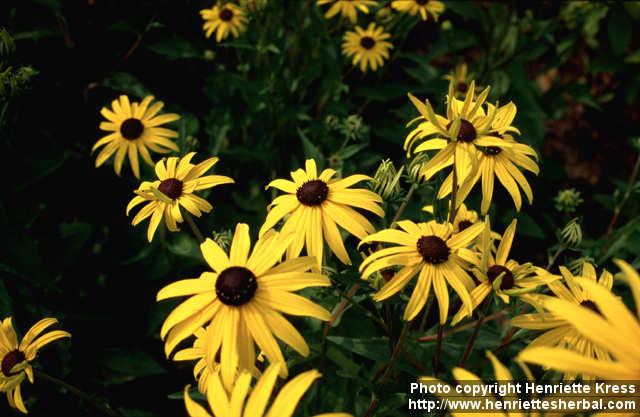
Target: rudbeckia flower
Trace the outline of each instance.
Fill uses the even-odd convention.
[[[511,125],[516,113],[516,106],[512,102],[495,110],[494,106],[488,103],[489,113],[495,112],[495,116],[491,124],[491,131],[488,135],[503,140],[509,147],[487,146],[476,146],[475,156],[477,160],[478,168],[474,176],[467,181],[459,190],[458,199],[464,201],[469,193],[482,176],[482,198],[481,211],[485,214],[489,209],[493,196],[495,176],[512,197],[516,208],[519,212],[522,205],[520,187],[531,204],[533,200],[533,192],[526,178],[519,170],[523,169],[539,175],[539,168],[537,164],[537,154],[535,150],[526,144],[516,142],[509,131],[517,132]],[[438,198],[442,199],[451,193],[453,179],[451,173],[443,183],[438,193]]]
[[[195,216],[200,217],[202,212],[207,213],[212,210],[211,203],[193,193],[224,184],[234,183],[234,180],[228,177],[219,175],[203,175],[217,163],[218,157],[210,158],[196,165],[192,164],[191,160],[196,152],[192,152],[181,158],[173,157],[158,162],[155,167],[155,172],[159,180],[152,182],[143,182],[135,192],[137,196],[132,199],[127,206],[126,211],[127,216],[131,209],[142,203],[147,202],[145,206],[141,208],[131,222],[134,226],[150,216],[151,218],[147,232],[148,241],[151,242],[158,226],[163,218],[167,227],[170,231],[178,231],[178,224],[183,221],[180,206]]]
[[[374,0],[317,0],[317,5],[320,6],[328,4],[332,4],[325,14],[325,18],[330,19],[339,13],[344,18],[348,18],[351,23],[356,23],[358,10],[364,14],[369,14],[369,6],[374,6],[378,3]]]
[[[154,166],[149,151],[164,154],[179,150],[177,145],[169,138],[175,138],[179,135],[175,131],[161,127],[164,124],[178,120],[180,116],[172,113],[158,114],[165,104],[160,101],[151,104],[153,96],[146,96],[141,103],[135,102],[131,103],[127,95],[122,95],[112,102],[112,109],[102,108],[101,113],[107,120],[100,123],[100,130],[112,132],[95,143],[92,148],[92,153],[101,146],[105,146],[98,154],[94,166],[99,167],[115,153],[114,167],[116,174],[120,175],[124,158],[128,157],[131,168],[136,178],[140,178],[140,172],[138,154],[148,165]]]
[[[204,21],[203,28],[205,31],[205,36],[208,38],[216,31],[216,42],[220,42],[225,39],[231,34],[236,38],[246,30],[247,18],[243,9],[238,7],[235,3],[227,2],[221,5],[215,5],[210,9],[206,9],[199,11]]]
[[[426,181],[436,173],[454,164],[454,159],[458,186],[462,184],[471,176],[476,174],[478,167],[476,152],[476,146],[504,148],[513,146],[512,144],[493,135],[492,124],[496,114],[495,108],[487,115],[482,107],[489,93],[489,88],[485,89],[475,98],[475,82],[472,82],[463,101],[456,99],[453,83],[450,83],[447,99],[447,117],[436,115],[428,100],[423,103],[409,93],[409,97],[422,116],[412,120],[409,124],[418,121],[422,122],[406,137],[404,148],[410,151],[417,140],[426,139],[413,149],[414,153],[435,150],[439,151],[423,167],[421,173]],[[499,134],[516,129],[511,126],[505,126]],[[462,198],[457,198],[456,206],[463,202]],[[451,179],[448,184],[450,189],[453,182]]]
[[[344,34],[342,48],[342,53],[347,57],[352,57],[352,64],[356,67],[359,63],[360,71],[365,72],[370,68],[374,71],[383,65],[385,59],[389,59],[389,49],[394,48],[390,42],[386,41],[391,35],[385,32],[382,27],[376,27],[375,23],[370,23],[366,30],[362,29],[360,26],[356,26],[354,31],[348,31]]]
[[[282,230],[283,234],[292,234],[296,236],[292,244],[287,251],[287,258],[297,258],[305,245],[307,254],[315,257],[318,267],[322,266],[323,250],[323,241],[326,240],[331,251],[345,264],[350,264],[350,260],[344,245],[338,226],[360,239],[375,231],[374,226],[361,214],[351,207],[362,209],[383,217],[385,213],[379,205],[383,201],[380,196],[366,189],[353,189],[349,187],[359,182],[372,179],[364,175],[352,175],[343,179],[332,179],[336,172],[332,169],[325,169],[318,176],[315,160],[308,159],[304,169],[299,169],[291,173],[293,181],[277,179],[269,183],[266,188],[273,187],[287,193],[278,197],[271,202],[267,217],[260,231],[260,237],[287,215],[291,215],[285,220]]]
[[[447,285],[451,286],[461,299],[464,307],[470,315],[473,307],[469,291],[475,286],[467,271],[469,264],[479,266],[479,258],[475,252],[467,248],[478,236],[484,228],[482,224],[473,225],[459,233],[454,233],[451,223],[440,224],[434,221],[418,224],[405,220],[397,223],[401,230],[387,229],[373,234],[362,240],[360,244],[373,242],[388,243],[399,245],[379,250],[368,256],[360,266],[361,276],[365,279],[375,272],[395,266],[403,267],[373,296],[375,301],[385,300],[403,289],[414,276],[418,275],[418,280],[404,313],[403,320],[410,321],[421,311],[429,297],[430,290],[433,285],[439,307],[441,324],[446,323],[449,307],[449,297]]]
[[[630,265],[621,260],[614,260],[621,269],[623,276],[631,288],[636,307],[636,314],[629,310],[620,299],[605,286],[595,281],[593,277],[578,277],[573,281],[579,290],[589,295],[589,305],[579,305],[566,299],[557,298],[549,299],[543,305],[559,320],[563,320],[574,329],[579,336],[601,352],[610,352],[611,356],[589,355],[584,352],[549,346],[530,347],[522,351],[518,357],[523,361],[540,365],[568,374],[575,374],[613,381],[619,380],[634,381],[640,380],[640,313],[640,276]]]
[[[516,230],[517,220],[514,219],[506,229],[494,256],[492,252],[493,242],[488,218],[483,236],[481,248],[486,257],[486,263],[481,263],[480,268],[473,268],[472,271],[479,283],[470,293],[474,309],[481,304],[492,291],[506,303],[510,302],[510,297],[534,291],[539,286],[560,278],[550,274],[543,269],[534,266],[530,263],[520,264],[512,259],[508,258]],[[468,311],[462,307],[451,321],[452,327],[468,315]]]
[[[192,399],[189,394],[189,386],[185,387],[184,394],[185,406],[190,417],[291,417],[295,410],[300,400],[315,380],[322,375],[314,370],[309,371],[299,374],[288,382],[281,388],[267,411],[267,407],[276,383],[277,376],[281,369],[281,364],[276,363],[269,366],[250,392],[251,374],[247,372],[241,374],[229,395],[218,375],[214,375],[208,384],[207,398],[212,414]],[[353,417],[348,413],[325,413],[314,417]]]
[[[430,14],[435,21],[437,21],[440,14],[444,13],[445,7],[441,1],[433,0],[395,0],[391,2],[391,7],[401,12],[410,14],[412,17],[419,13],[422,20],[427,21]]]
[[[29,329],[20,342],[12,325],[12,317],[7,317],[0,324],[0,392],[5,392],[10,406],[26,414],[27,410],[22,399],[21,388],[22,381],[26,378],[32,383],[34,382],[34,374],[31,364],[35,359],[38,351],[46,345],[59,339],[71,336],[67,331],[55,330],[42,334],[45,330],[58,322],[55,318],[42,319]]]
[[[238,223],[228,256],[213,240],[207,239],[200,247],[204,258],[212,270],[202,273],[199,278],[181,280],[168,285],[159,291],[157,300],[186,296],[190,297],[174,309],[166,319],[161,329],[161,336],[165,343],[165,351],[168,356],[179,343],[203,326],[208,325],[206,341],[206,363],[212,363],[219,352],[220,371],[225,387],[230,388],[237,374],[237,370],[252,370],[256,359],[254,341],[272,364],[285,361],[276,338],[281,340],[303,356],[309,355],[309,347],[298,331],[281,313],[312,317],[325,321],[330,319],[330,313],[322,307],[299,295],[292,293],[304,288],[330,285],[330,280],[322,274],[308,271],[316,266],[315,258],[305,257],[279,262],[293,238],[274,231],[267,232],[258,240],[250,254],[249,226]],[[283,378],[287,376],[286,365],[280,372]]]
[[[596,304],[595,300],[604,300],[594,298],[593,286],[601,287],[597,294],[604,292],[611,294],[613,276],[605,269],[598,280],[594,266],[584,262],[580,277],[575,277],[566,267],[559,267],[566,285],[559,281],[554,281],[547,284],[555,296],[521,297],[526,301],[538,308],[542,307],[545,311],[516,316],[511,321],[513,326],[529,329],[546,331],[531,342],[527,349],[536,347],[559,348],[567,348],[590,360],[611,361],[611,353],[618,351],[609,349],[610,346],[594,343],[581,332],[565,314],[557,314],[565,310],[555,307],[572,305],[571,311],[576,311],[573,307],[582,310],[591,310],[589,317],[601,314],[602,309],[601,301]],[[584,380],[592,380],[595,374],[591,373],[589,368],[584,368],[582,374]],[[568,372],[564,374],[566,380],[571,380],[577,377],[575,373]],[[584,285],[584,281],[590,281],[593,285]],[[617,335],[616,340],[622,339]],[[554,307],[549,310],[548,306]]]

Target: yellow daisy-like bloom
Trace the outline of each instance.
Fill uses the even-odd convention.
[[[473,80],[473,74],[468,73],[468,67],[465,62],[461,62],[454,67],[450,73],[443,76],[443,79],[447,80],[454,85],[454,89],[457,97],[459,95],[464,96],[468,88],[469,83]],[[477,85],[476,88],[480,88]]]
[[[520,411],[507,411],[503,412],[497,411],[493,412],[484,410],[480,412],[472,413],[468,411],[453,411],[449,410],[449,414],[454,417],[484,416],[501,417],[522,417],[523,415],[540,416],[537,412],[524,413]],[[494,372],[495,381],[502,383],[513,382],[513,376],[507,367],[503,364],[490,352],[486,350],[486,355],[492,365]],[[452,385],[433,377],[426,376],[420,378],[420,382],[428,386],[434,384],[444,384],[450,386],[450,392],[457,393],[449,397],[445,394],[435,394],[443,399],[448,398],[452,400],[475,400],[474,396],[470,394],[458,394]],[[476,375],[462,368],[457,367],[452,370],[452,374],[459,385],[464,385],[469,384],[477,386],[484,385],[482,380]],[[502,402],[502,399],[512,401],[517,400],[518,396],[514,394],[508,394],[503,397],[492,397],[484,398],[488,401]],[[523,371],[529,380],[533,378],[532,374],[524,364],[519,364],[522,365]],[[502,407],[496,407],[498,404],[493,408],[498,410]],[[486,392],[492,392],[488,388]]]
[[[209,213],[212,209],[212,205],[204,199],[194,194],[195,192],[224,184],[234,183],[234,180],[229,177],[218,175],[203,175],[219,161],[217,157],[210,158],[196,165],[190,162],[196,152],[192,152],[181,158],[173,157],[160,161],[155,165],[155,170],[158,180],[151,182],[143,182],[138,189],[134,191],[137,195],[127,205],[126,214],[129,215],[130,210],[141,203],[148,202],[142,209],[141,208],[131,222],[134,226],[151,216],[147,233],[148,239],[150,243],[160,222],[164,218],[167,228],[171,231],[179,231],[178,224],[184,221],[180,210],[181,206],[194,216],[200,217],[202,212]]]
[[[213,376],[208,384],[207,399],[212,413],[208,412],[204,407],[192,400],[189,394],[189,386],[185,387],[184,394],[185,406],[190,417],[291,417],[295,410],[300,400],[315,380],[322,375],[315,370],[308,371],[298,375],[281,388],[268,410],[267,406],[271,397],[278,375],[283,365],[277,363],[269,366],[249,394],[252,375],[247,372],[242,373],[234,385],[229,396],[218,374]],[[325,413],[314,417],[353,417],[348,413]]]
[[[475,99],[475,82],[472,82],[463,102],[455,98],[453,83],[450,83],[447,99],[447,118],[435,114],[428,100],[423,103],[409,93],[409,97],[421,115],[409,123],[409,125],[417,121],[422,121],[406,138],[404,146],[409,152],[416,140],[427,138],[412,151],[416,153],[434,150],[440,151],[424,165],[421,172],[426,181],[439,171],[453,164],[455,159],[455,167],[458,185],[462,184],[470,176],[475,174],[477,169],[476,146],[504,148],[513,146],[508,142],[499,138],[494,134],[502,135],[508,131],[518,130],[511,126],[504,127],[498,131],[492,130],[492,124],[496,114],[496,107],[487,115],[482,107],[489,93],[489,88],[484,89]],[[463,199],[457,198],[456,206],[461,203]],[[449,179],[448,184],[450,189],[453,181]]]
[[[547,330],[531,342],[527,348],[540,347],[567,348],[587,358],[611,361],[610,352],[607,347],[592,343],[590,339],[586,338],[575,326],[562,315],[557,314],[557,309],[548,309],[547,305],[556,305],[554,300],[563,300],[562,305],[569,304],[584,310],[590,310],[598,315],[602,310],[601,306],[595,303],[593,296],[592,286],[577,285],[579,281],[590,281],[610,294],[614,277],[605,269],[598,280],[594,265],[584,262],[580,277],[575,277],[566,267],[559,267],[566,285],[558,280],[547,284],[556,297],[542,296],[521,298],[537,307],[541,307],[548,311],[519,315],[510,320],[513,326],[529,329]],[[571,380],[577,375],[570,373],[565,373],[565,380]],[[593,379],[592,374],[583,373],[583,378],[588,380]]]
[[[528,145],[516,142],[508,132],[514,129],[511,124],[516,114],[516,106],[512,102],[495,110],[494,106],[488,103],[489,113],[495,112],[495,116],[491,124],[491,131],[488,135],[501,139],[511,146],[507,147],[487,146],[489,147],[477,146],[476,155],[478,162],[478,169],[475,175],[464,184],[459,191],[459,199],[463,201],[477,182],[482,176],[482,200],[481,209],[482,213],[486,213],[490,206],[493,194],[494,184],[494,175],[510,194],[518,211],[521,209],[522,199],[519,188],[520,187],[531,204],[533,199],[533,193],[529,184],[519,168],[524,169],[539,175],[539,168],[536,162],[538,153]],[[443,183],[438,194],[438,198],[444,198],[451,192],[452,180],[452,174]]]
[[[313,317],[325,321],[330,319],[330,313],[320,306],[292,292],[309,287],[330,285],[330,280],[320,273],[306,272],[317,266],[313,257],[303,257],[278,263],[295,236],[285,236],[272,230],[258,239],[250,255],[249,226],[238,223],[231,246],[229,256],[212,240],[208,239],[200,245],[203,256],[213,271],[203,272],[199,278],[177,281],[160,290],[157,296],[158,301],[174,297],[189,296],[189,298],[174,309],[166,319],[161,329],[161,336],[165,341],[165,351],[168,356],[180,341],[193,334],[198,328],[209,323],[206,341],[206,363],[212,363],[220,350],[220,372],[226,388],[230,388],[238,370],[252,370],[256,359],[254,341],[271,363],[285,362],[276,338],[281,340],[303,356],[309,355],[309,348],[302,336],[280,313]],[[281,377],[287,377],[287,367],[281,369]]]
[[[419,274],[417,283],[402,318],[407,321],[411,320],[422,310],[429,296],[432,285],[439,305],[441,325],[446,321],[449,308],[449,298],[447,283],[455,290],[470,315],[472,311],[472,302],[469,292],[474,286],[473,279],[467,274],[468,264],[479,265],[479,258],[475,252],[467,248],[481,232],[483,228],[482,224],[471,226],[460,233],[454,233],[451,223],[440,224],[435,221],[417,224],[407,220],[396,223],[402,230],[388,229],[375,233],[362,240],[361,244],[372,242],[393,243],[399,245],[379,250],[367,257],[360,266],[361,276],[365,279],[375,272],[394,266],[402,267],[373,297],[375,301],[385,300],[403,289],[415,275]]]
[[[207,329],[201,328],[194,333],[195,339],[192,347],[183,349],[175,353],[173,357],[173,361],[197,361],[194,367],[193,372],[194,377],[198,382],[198,389],[202,394],[206,393],[210,376],[220,371],[219,356],[219,351],[214,358],[214,362],[210,364],[207,363],[206,352]],[[259,378],[260,372],[255,366],[252,371],[254,378]],[[257,360],[261,360],[260,355]]]
[[[341,16],[349,19],[351,23],[356,23],[358,10],[364,14],[369,14],[369,6],[375,6],[378,2],[374,0],[317,0],[317,5],[322,6],[328,4],[332,4],[325,14],[325,18],[329,19],[340,13]]]
[[[522,351],[518,357],[524,361],[537,364],[570,374],[587,374],[600,379],[636,381],[640,379],[640,305],[640,276],[630,265],[620,259],[615,261],[631,289],[636,305],[636,314],[629,310],[620,299],[605,286],[588,277],[578,277],[573,281],[582,291],[589,294],[592,305],[585,308],[565,299],[555,298],[546,301],[543,306],[559,319],[563,320],[575,329],[579,336],[595,346],[602,352],[610,352],[614,359],[608,355],[604,358],[585,355],[578,352],[557,347],[530,347]]]
[[[433,0],[395,0],[391,2],[391,7],[401,12],[410,14],[412,17],[419,13],[423,21],[427,21],[430,14],[434,20],[438,21],[439,15],[443,13],[445,9],[445,5],[441,1]]]
[[[125,156],[128,157],[131,168],[136,178],[140,177],[138,153],[148,165],[154,166],[149,151],[164,154],[179,150],[178,146],[170,139],[178,136],[177,132],[159,126],[178,120],[180,116],[172,113],[158,114],[165,104],[160,101],[151,104],[154,96],[146,96],[141,103],[135,102],[131,103],[127,95],[122,95],[117,99],[113,101],[111,110],[103,106],[101,113],[107,120],[100,123],[100,130],[112,132],[95,143],[92,148],[92,153],[101,146],[105,146],[98,154],[94,166],[99,167],[115,153],[114,169],[119,176]]]
[[[394,48],[390,42],[386,41],[391,35],[385,32],[382,27],[376,27],[375,23],[370,23],[366,30],[358,26],[355,27],[355,31],[348,31],[344,34],[342,48],[343,55],[347,57],[352,57],[352,64],[357,67],[358,63],[361,71],[365,72],[370,68],[374,71],[383,66],[384,60],[389,58],[389,49]]]
[[[379,205],[383,199],[377,194],[365,189],[354,189],[348,188],[359,182],[372,179],[364,175],[352,175],[343,179],[332,179],[336,172],[332,169],[325,169],[318,176],[315,160],[308,159],[304,168],[290,173],[293,180],[277,179],[269,183],[266,188],[273,187],[288,193],[278,197],[271,202],[265,222],[260,230],[260,237],[275,225],[285,216],[290,214],[282,228],[283,233],[296,235],[295,239],[287,251],[287,258],[297,258],[305,245],[307,254],[316,258],[317,266],[321,268],[323,256],[323,239],[327,242],[330,249],[342,263],[351,264],[338,227],[338,225],[360,239],[375,231],[374,227],[366,218],[351,207],[362,208],[383,218],[384,212]]]
[[[246,30],[247,18],[243,9],[230,1],[220,6],[216,4],[210,9],[201,10],[200,13],[205,22],[203,26],[207,39],[216,31],[216,42],[220,42],[225,39],[231,34],[236,38]]]
[[[44,318],[31,327],[19,343],[12,322],[12,317],[7,317],[0,324],[0,392],[5,392],[10,406],[26,414],[27,410],[23,402],[21,391],[21,383],[26,377],[31,384],[35,381],[32,367],[30,363],[35,359],[38,351],[46,345],[61,338],[72,337],[68,332],[60,330],[51,331],[43,334],[46,329],[58,322],[55,318]]]
[[[509,255],[516,229],[517,222],[515,218],[505,231],[494,257],[491,249],[493,246],[488,219],[487,220],[485,231],[482,235],[483,241],[481,246],[486,258],[486,264],[482,262],[480,268],[474,268],[472,272],[480,283],[470,293],[474,309],[479,306],[482,302],[492,291],[506,303],[509,303],[509,296],[515,296],[534,291],[539,285],[546,284],[559,278],[548,273],[543,269],[534,266],[530,263],[520,264],[514,260],[509,259]],[[466,308],[461,308],[451,321],[452,326],[468,316]]]

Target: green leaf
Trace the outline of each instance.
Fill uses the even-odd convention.
[[[302,130],[298,127],[297,131],[303,145],[304,154],[306,159],[314,159],[317,165],[318,170],[322,170],[325,165],[325,160],[324,156],[318,147],[311,142]]]
[[[345,349],[352,352],[373,360],[382,362],[388,360],[390,355],[388,344],[388,340],[385,338],[370,338],[366,339],[341,337],[337,336],[329,336],[328,340]]]
[[[197,48],[191,43],[181,38],[174,38],[155,43],[148,46],[148,49],[157,54],[164,56],[169,60],[173,60],[193,58],[200,58],[201,55]]]
[[[632,37],[632,26],[627,14],[621,7],[615,7],[608,19],[608,34],[613,50],[616,54],[622,54],[630,45]]]
[[[146,352],[140,349],[129,346],[120,348],[111,348],[104,351],[102,356],[99,360],[102,366],[106,370],[102,380],[105,385],[110,385],[119,384],[147,376],[165,374],[167,371],[153,358]]]
[[[120,72],[114,74],[102,82],[104,86],[120,92],[134,96],[141,99],[150,94],[150,91],[145,87],[142,84],[136,77],[128,73]]]

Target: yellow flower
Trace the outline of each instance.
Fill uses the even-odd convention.
[[[369,14],[369,6],[375,6],[378,2],[374,0],[317,0],[317,5],[320,6],[328,4],[332,4],[325,14],[325,18],[329,19],[340,13],[341,16],[349,19],[352,23],[356,23],[357,19],[357,12],[359,11],[365,14]]]
[[[198,278],[181,280],[164,287],[157,295],[157,301],[175,297],[190,296],[169,314],[161,329],[161,336],[165,341],[165,351],[168,356],[179,342],[190,336],[199,328],[210,323],[206,340],[206,361],[211,364],[220,350],[220,371],[225,387],[230,388],[239,368],[243,370],[252,370],[256,359],[254,341],[271,363],[285,362],[276,338],[281,340],[303,356],[309,355],[309,348],[302,336],[280,313],[301,316],[308,316],[327,321],[331,314],[325,309],[303,297],[292,293],[303,288],[330,285],[330,280],[320,273],[306,272],[315,267],[315,260],[310,257],[303,257],[278,263],[295,236],[285,236],[273,230],[265,234],[258,240],[250,255],[249,227],[245,224],[237,224],[229,256],[210,238],[200,245],[203,256],[213,271],[206,271]],[[282,367],[281,376],[286,377],[288,368]]]
[[[396,223],[403,230],[386,229],[366,237],[361,243],[377,242],[392,243],[399,245],[376,251],[364,260],[360,267],[361,276],[366,279],[374,272],[398,265],[403,267],[374,295],[374,301],[382,301],[402,290],[415,275],[419,274],[418,280],[402,318],[407,321],[412,320],[424,306],[428,298],[432,285],[439,305],[441,325],[446,321],[449,308],[449,298],[447,283],[455,290],[470,315],[472,310],[472,302],[469,292],[474,286],[473,281],[466,271],[468,264],[479,265],[477,254],[467,248],[481,232],[483,228],[483,224],[476,224],[459,233],[454,233],[451,223],[440,224],[434,221],[417,224],[407,220]]]
[[[391,35],[383,31],[383,27],[376,27],[375,23],[370,23],[366,30],[362,29],[360,26],[356,26],[354,31],[348,31],[344,34],[342,48],[342,53],[347,57],[352,57],[352,64],[356,67],[359,63],[360,71],[365,72],[370,68],[374,71],[383,66],[384,60],[389,58],[389,49],[394,48],[390,42],[386,41]]]
[[[487,115],[482,107],[489,92],[489,88],[484,89],[475,99],[475,82],[472,82],[463,102],[455,98],[453,83],[450,83],[447,99],[447,118],[435,114],[428,100],[423,103],[409,93],[409,97],[421,115],[410,122],[423,121],[407,137],[405,141],[405,149],[410,150],[417,139],[427,138],[414,149],[414,153],[436,150],[440,151],[424,165],[421,172],[426,181],[439,171],[453,164],[455,155],[455,168],[458,185],[462,184],[469,176],[475,175],[477,169],[476,146],[505,148],[513,145],[502,139],[491,135],[493,120],[496,114],[495,108]],[[456,205],[460,204],[463,200],[458,197]],[[448,184],[451,189],[452,180]],[[509,126],[508,129],[515,129]]]
[[[518,131],[511,125],[517,110],[515,104],[510,103],[495,110],[494,106],[488,103],[489,113],[495,112],[495,117],[492,122],[488,135],[503,140],[509,147],[487,146],[476,146],[475,157],[478,162],[478,169],[474,176],[467,181],[459,190],[458,199],[462,202],[482,176],[482,200],[481,209],[482,213],[486,213],[490,206],[493,194],[494,174],[511,196],[518,211],[521,209],[522,201],[519,186],[531,204],[534,197],[530,186],[519,167],[539,175],[539,169],[536,162],[537,154],[534,149],[527,145],[515,141],[509,131]],[[451,173],[443,183],[438,193],[438,198],[445,198],[451,191],[453,179]]]
[[[202,394],[206,393],[209,379],[212,375],[220,371],[219,357],[219,353],[214,357],[214,361],[210,364],[207,363],[206,352],[207,329],[201,328],[194,333],[195,339],[192,347],[183,349],[175,353],[173,357],[173,361],[197,361],[194,367],[193,372],[194,377],[198,382],[198,389]],[[261,374],[255,366],[252,371],[252,375],[257,378]]]
[[[473,78],[473,74],[468,73],[468,67],[465,62],[461,62],[454,67],[450,73],[443,76],[443,79],[447,80],[454,85],[454,88],[456,96],[460,93],[463,97],[468,88],[469,84]],[[476,88],[480,88],[477,85]]]
[[[543,306],[560,320],[564,320],[575,329],[579,336],[590,343],[600,352],[610,352],[613,359],[608,354],[603,357],[590,355],[556,347],[530,347],[519,353],[519,358],[524,361],[537,364],[570,374],[583,374],[607,380],[627,380],[631,381],[640,379],[640,307],[640,276],[630,265],[621,260],[614,260],[621,269],[623,276],[631,288],[636,306],[636,314],[629,310],[618,297],[611,293],[607,286],[598,283],[591,277],[580,277],[575,279],[574,284],[583,292],[589,295],[590,306],[585,308],[565,299],[549,299]]]
[[[148,165],[154,166],[149,151],[164,154],[179,150],[177,145],[168,138],[178,137],[177,132],[159,126],[178,120],[180,116],[172,113],[157,115],[165,104],[161,101],[151,104],[153,96],[146,96],[141,103],[135,102],[131,103],[127,95],[122,95],[117,99],[112,101],[112,110],[105,107],[101,108],[101,113],[107,120],[100,123],[100,129],[111,133],[97,141],[92,148],[92,153],[101,146],[105,146],[99,153],[95,162],[96,167],[100,166],[115,153],[114,169],[119,176],[125,156],[128,156],[131,168],[136,178],[140,177],[138,153]]]
[[[423,21],[427,21],[429,16],[429,13],[436,22],[440,14],[444,13],[445,7],[441,1],[433,0],[395,0],[391,2],[391,7],[403,13],[409,13],[412,17],[419,13]]]
[[[382,217],[384,212],[379,205],[383,200],[377,194],[365,189],[353,189],[347,188],[357,183],[371,178],[364,175],[353,175],[343,179],[331,179],[336,174],[334,169],[325,169],[318,176],[315,160],[308,159],[304,169],[299,169],[291,173],[293,181],[277,179],[269,183],[266,188],[273,187],[287,193],[276,198],[270,205],[269,213],[260,231],[260,237],[280,221],[285,215],[291,214],[282,227],[282,233],[296,235],[295,239],[287,251],[287,258],[294,258],[298,256],[305,245],[307,254],[315,257],[318,267],[322,266],[323,252],[323,239],[327,241],[330,250],[345,264],[351,263],[343,242],[338,225],[360,239],[375,231],[374,227],[366,218],[351,207],[363,209]]]
[[[190,417],[291,417],[295,410],[300,400],[315,380],[322,375],[314,370],[302,373],[292,379],[280,389],[267,412],[267,407],[274,388],[281,365],[276,363],[269,366],[250,393],[251,374],[247,372],[242,373],[233,387],[230,395],[228,395],[221,380],[217,374],[210,378],[207,390],[207,398],[212,414],[190,398],[189,391],[189,386],[185,387],[184,394],[185,406]],[[314,416],[318,417],[353,417],[348,413],[328,413]]]
[[[137,195],[129,203],[126,209],[126,214],[129,215],[130,210],[143,202],[148,202],[133,218],[132,223],[135,226],[145,219],[151,217],[147,233],[148,239],[150,243],[163,216],[167,227],[171,231],[179,231],[177,224],[182,222],[183,218],[180,210],[181,206],[195,216],[200,217],[202,212],[209,213],[212,208],[211,204],[204,199],[194,194],[194,192],[225,184],[234,183],[234,180],[228,177],[219,175],[203,175],[217,163],[218,157],[210,158],[196,165],[190,162],[196,152],[192,152],[181,158],[173,157],[160,161],[155,165],[155,170],[158,180],[151,182],[143,182],[138,189],[134,191]]]
[[[482,262],[480,267],[472,270],[479,283],[470,293],[474,309],[478,307],[482,302],[492,291],[506,303],[510,302],[508,297],[534,291],[540,285],[545,284],[557,279],[558,277],[548,273],[543,269],[534,266],[530,263],[520,264],[514,260],[508,258],[516,230],[517,220],[514,219],[505,231],[494,257],[491,249],[493,246],[488,219],[483,237],[482,250],[486,257],[486,263]],[[451,321],[452,327],[464,318],[469,316],[466,308],[461,308]]]
[[[230,1],[220,6],[216,4],[210,9],[204,9],[199,12],[204,20],[203,28],[205,35],[208,39],[212,35],[215,30],[216,34],[216,42],[220,42],[228,37],[230,33],[236,38],[246,30],[247,18],[243,9]]]
[[[0,392],[6,392],[9,405],[26,414],[27,410],[23,402],[21,391],[21,383],[26,378],[33,384],[34,376],[32,367],[30,363],[35,359],[39,350],[46,345],[58,339],[71,336],[67,331],[56,330],[41,334],[48,328],[58,322],[55,318],[44,318],[31,327],[19,343],[12,322],[12,317],[7,317],[0,324]]]
[[[513,381],[513,376],[509,369],[505,366],[490,352],[486,350],[486,355],[493,367],[495,381],[502,383]],[[459,410],[449,411],[450,415],[454,417],[482,416],[503,417],[521,417],[526,414],[519,412],[493,412],[485,410],[474,413],[471,413]],[[452,370],[452,374],[458,384],[463,385],[469,384],[477,386],[484,382],[476,375],[462,368],[457,367]],[[425,376],[420,378],[420,382],[428,386],[432,384],[444,384],[449,385],[451,393],[455,393],[457,391],[447,383],[433,377],[429,377]],[[451,400],[474,400],[473,394],[455,394],[455,398],[450,397]],[[512,400],[516,400],[518,395],[512,394],[508,394],[502,398]],[[522,364],[521,364],[528,379],[532,378],[530,371]],[[488,401],[493,401],[497,402],[503,399],[490,396],[485,398]],[[530,412],[529,416],[539,416],[538,412]],[[444,399],[449,397],[445,394],[437,395]],[[494,409],[501,409],[494,406]],[[486,392],[491,392],[489,388]]]
[[[568,311],[575,311],[576,308],[584,311],[591,310],[590,316],[600,314],[602,307],[595,296],[592,287],[597,286],[602,290],[597,293],[605,292],[611,294],[613,278],[605,269],[598,280],[595,269],[590,263],[583,263],[581,277],[575,277],[566,267],[559,267],[567,285],[563,285],[561,281],[554,281],[547,284],[556,297],[542,296],[521,297],[526,301],[547,311],[519,315],[511,320],[512,325],[523,328],[547,331],[531,342],[527,349],[540,347],[555,348],[568,348],[580,355],[592,359],[596,358],[603,361],[611,361],[611,353],[618,352],[605,345],[594,344],[589,338],[585,337],[581,330],[575,326],[557,306],[573,306]],[[584,380],[593,379],[593,373],[586,372],[587,368],[582,370]],[[565,380],[573,380],[576,375],[568,371],[565,375]],[[591,281],[594,285],[583,285],[584,281]]]

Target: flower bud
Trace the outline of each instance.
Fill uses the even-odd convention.
[[[567,246],[573,248],[579,246],[582,240],[582,230],[580,225],[578,222],[578,218],[574,218],[567,223],[560,233],[560,241]]]
[[[554,199],[555,207],[559,212],[567,213],[571,213],[575,212],[579,205],[584,201],[581,197],[581,193],[573,188],[571,188],[559,191]]]
[[[400,177],[404,167],[397,171],[394,166],[391,160],[387,159],[381,160],[381,162],[377,170],[371,183],[372,190],[381,196],[384,200],[391,200],[397,198],[400,194],[401,191],[399,183]]]

